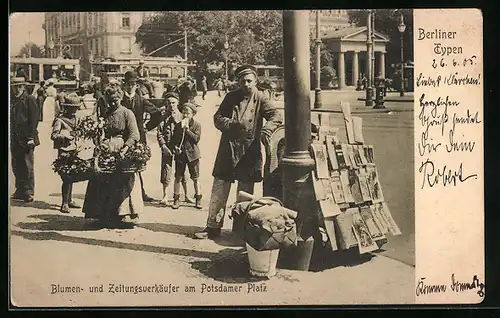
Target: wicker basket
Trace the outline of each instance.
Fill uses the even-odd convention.
[[[140,167],[136,167],[130,168],[130,167],[122,169],[118,168],[119,169],[112,169],[100,170],[99,173],[107,174],[120,173],[138,173],[142,172],[146,170],[146,166],[142,166]]]
[[[95,176],[95,170],[89,170],[83,173],[72,173],[68,174],[61,172],[59,172],[59,174],[64,181],[67,181],[75,183],[85,181],[87,181],[91,179]]]

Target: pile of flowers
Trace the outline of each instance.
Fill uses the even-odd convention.
[[[85,139],[94,139],[100,137],[102,133],[104,126],[104,120],[101,116],[97,121],[91,116],[88,116],[82,120],[79,124],[75,131],[78,137]]]
[[[151,157],[151,149],[145,144],[138,142],[130,147],[123,157],[120,154],[119,150],[108,147],[102,147],[98,159],[98,167],[103,171],[111,172],[116,171],[138,171],[144,168],[147,162]]]
[[[149,161],[151,157],[151,150],[149,146],[140,142],[136,142],[133,146],[129,148],[124,157],[122,162],[125,167],[128,167],[140,169],[146,165],[147,161]]]
[[[91,174],[95,172],[93,165],[93,159],[88,160],[84,160],[80,158],[75,154],[68,154],[60,156],[54,161],[52,165],[55,172],[59,174],[63,177],[72,177],[80,175],[87,175]]]

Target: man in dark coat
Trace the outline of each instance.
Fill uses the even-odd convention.
[[[140,135],[140,142],[147,143],[146,129],[150,130],[155,128],[160,123],[162,116],[162,111],[140,94],[137,83],[138,77],[136,72],[132,71],[127,71],[124,76],[124,95],[122,101],[122,105],[133,111],[134,115],[135,115]],[[141,173],[140,178],[144,202],[150,202],[154,200],[145,193],[143,179]],[[144,123],[144,114],[149,112],[150,119],[146,126]]]
[[[22,77],[15,77],[11,79],[11,86],[12,90],[10,104],[10,119],[11,127],[10,131],[11,151],[12,167],[15,178],[15,185],[16,189],[11,198],[28,202],[33,202],[35,181],[34,178],[34,148],[40,144],[37,128],[40,115],[36,99],[33,95],[29,95],[26,90],[26,80]]]
[[[206,227],[203,231],[195,234],[195,238],[202,239],[219,237],[223,223],[226,206],[232,183],[238,180],[238,190],[253,194],[254,188],[254,183],[262,181],[262,168],[261,143],[268,144],[269,137],[276,128],[283,123],[281,116],[264,93],[257,89],[257,72],[254,66],[248,65],[243,65],[236,70],[236,74],[240,87],[226,95],[214,116],[214,124],[222,133],[212,175],[214,179],[209,207],[209,212]],[[263,119],[267,121],[263,127]]]

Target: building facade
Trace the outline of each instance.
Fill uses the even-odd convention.
[[[343,29],[341,28],[349,27],[348,10],[319,10],[320,13],[320,31],[323,32],[334,30]],[[316,28],[316,13],[318,10],[310,10],[310,28],[311,32],[315,32]]]
[[[138,44],[135,43],[135,33],[145,19],[154,14],[154,12],[53,12],[49,13],[45,13],[45,20],[44,27],[46,35],[46,47],[51,47],[51,41],[54,47],[48,51],[49,57],[56,57],[61,55],[61,49],[68,48],[74,58],[83,59],[91,59],[101,57],[121,58],[126,57],[135,57],[141,55],[142,52]]]

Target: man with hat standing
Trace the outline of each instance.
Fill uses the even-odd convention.
[[[254,188],[254,183],[262,181],[262,170],[261,143],[268,144],[269,137],[272,133],[282,122],[282,118],[266,95],[257,89],[257,69],[250,65],[244,65],[235,70],[235,74],[239,83],[239,88],[227,94],[214,116],[214,124],[222,133],[212,175],[214,178],[206,227],[203,231],[195,234],[195,238],[202,239],[219,237],[223,222],[228,198],[232,182],[238,181],[238,190],[253,194]],[[267,121],[263,126],[263,119]]]
[[[138,77],[136,72],[132,71],[127,71],[124,76],[124,83],[123,87],[124,95],[121,104],[125,107],[133,111],[136,118],[137,123],[140,135],[140,142],[147,143],[146,129],[150,130],[156,127],[160,123],[162,115],[162,111],[142,96],[142,95],[139,91],[137,83]],[[145,193],[142,175],[140,173],[140,178],[143,197],[144,202],[151,202],[155,200]],[[145,128],[144,121],[144,113],[149,113],[151,117]]]
[[[34,194],[34,148],[40,144],[37,128],[39,120],[39,112],[36,99],[33,95],[29,95],[26,90],[26,78],[17,76],[11,79],[10,116],[10,121],[11,125],[10,132],[12,168],[15,178],[15,185],[16,189],[11,198],[25,201],[26,202],[32,202]]]

